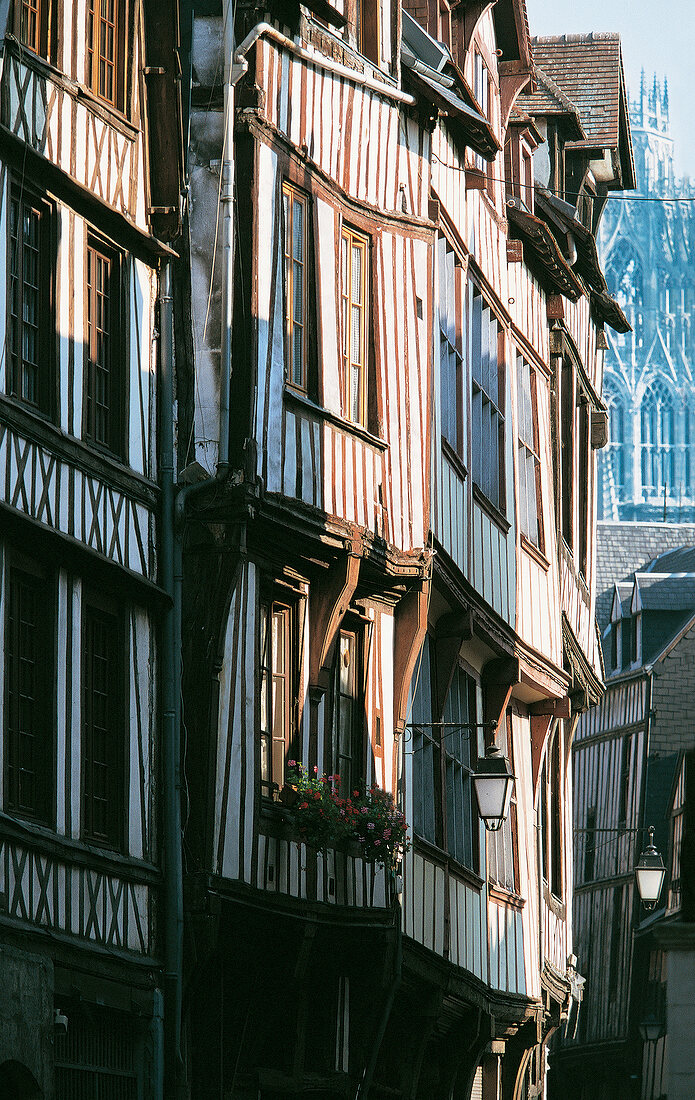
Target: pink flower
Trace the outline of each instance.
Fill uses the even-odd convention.
[[[313,770],[314,774],[317,774],[318,772],[318,766],[314,765]]]
[[[380,846],[381,842],[381,841],[377,839],[377,840],[374,841],[375,846]]]
[[[288,766],[293,767],[297,766],[296,765],[296,761],[292,759],[288,761]]]
[[[368,811],[367,807],[362,807],[361,812],[363,815],[368,813]]]

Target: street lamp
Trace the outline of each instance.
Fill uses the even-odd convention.
[[[644,1042],[655,1042],[662,1036],[662,1023],[653,1013],[640,1022],[638,1029],[641,1037]]]
[[[511,773],[508,761],[495,744],[487,748],[485,757],[480,759],[472,776],[480,816],[483,820],[487,831],[498,831],[508,815],[515,776]]]
[[[665,875],[665,868],[662,858],[653,843],[654,827],[649,826],[649,843],[646,848],[641,854],[635,870],[639,895],[646,909],[651,911],[656,907],[661,891]]]

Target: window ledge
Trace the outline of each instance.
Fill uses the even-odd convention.
[[[347,433],[360,439],[381,452],[388,450],[388,443],[374,435],[362,426],[350,421],[318,404],[301,391],[298,390],[289,383],[285,383],[284,388],[285,403],[290,406],[295,405],[313,414],[319,419],[331,423]]]
[[[501,531],[506,535],[509,531],[511,527],[510,523],[496,505],[494,505],[478,486],[475,482],[473,485],[473,493],[474,499]]]
[[[39,850],[67,863],[90,866],[105,872],[120,875],[129,880],[155,883],[161,880],[161,871],[157,866],[146,860],[126,854],[121,851],[101,846],[84,838],[76,839],[56,832],[54,828],[5,812],[0,812],[0,837],[11,837],[32,850]]]
[[[461,863],[436,845],[416,834],[412,845],[419,855],[428,859],[447,870],[458,878],[465,881],[480,893],[484,885],[484,881],[475,871]]]
[[[492,882],[488,883],[488,897],[495,902],[502,904],[520,911],[526,906],[526,900],[515,892]]]
[[[466,479],[468,474],[467,469],[462,460],[449,441],[442,435],[442,452],[462,481]]]
[[[520,535],[520,542],[522,547],[528,555],[534,559],[539,566],[547,572],[549,570],[550,564],[542,551],[526,536],[522,532]]]

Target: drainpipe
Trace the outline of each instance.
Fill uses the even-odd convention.
[[[177,656],[180,648],[175,615],[176,591],[174,576],[174,453],[173,430],[173,309],[171,260],[162,263],[160,279],[160,374],[161,396],[160,437],[162,503],[161,584],[170,599],[164,618],[162,645],[163,688],[162,695],[163,816],[164,832],[165,956],[164,979],[165,994],[166,1064],[171,1078],[166,1092],[173,1096],[181,1062],[180,1045],[182,984],[183,906],[181,827],[180,725],[177,720],[179,683]]]

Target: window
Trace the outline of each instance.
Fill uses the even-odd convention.
[[[51,233],[51,210],[50,205],[13,186],[10,200],[8,305],[9,321],[9,391],[14,396],[44,413],[51,413],[53,373],[51,367],[51,286],[52,264],[50,255]]]
[[[48,824],[52,816],[53,759],[52,654],[53,623],[52,608],[53,603],[49,583],[43,575],[27,564],[25,568],[9,568],[6,595],[5,652],[5,702],[4,741],[5,776],[4,807],[10,812]]]
[[[561,520],[561,533],[569,548],[573,548],[574,466],[575,411],[574,369],[570,358],[564,358],[562,363],[560,404],[561,420],[560,443],[560,485],[561,499],[559,513]]]
[[[562,724],[558,723],[548,745],[541,778],[541,827],[542,863],[543,877],[555,897],[561,899],[563,895],[562,876],[562,811],[563,807],[562,790],[564,779],[564,763],[562,757]]]
[[[260,653],[261,684],[260,689],[260,734],[261,790],[264,797],[271,798],[283,787],[286,762],[292,755],[294,700],[294,681],[293,608],[285,603],[275,601],[263,604],[261,610]]]
[[[479,291],[474,288],[472,306],[472,341],[471,352],[472,374],[472,434],[471,457],[474,484],[500,512],[505,513],[505,383],[503,331],[496,317]]]
[[[417,677],[413,699],[412,714],[413,733],[412,737],[413,811],[413,829],[417,835],[434,844],[438,843],[436,805],[440,800],[439,744],[434,732],[430,727],[433,721],[432,704],[431,651],[431,638],[426,636],[416,671]]]
[[[369,242],[365,237],[344,226],[341,241],[341,269],[343,389],[343,407],[347,419],[357,424],[366,425],[367,413],[367,374],[368,330],[367,315]]]
[[[120,256],[90,236],[87,251],[87,289],[86,310],[87,334],[84,406],[84,434],[88,440],[118,455],[123,452],[124,379],[121,359],[120,302]]]
[[[451,12],[449,4],[446,0],[438,0],[437,7],[437,32],[436,37],[448,47],[451,47]]]
[[[428,636],[423,647],[412,711],[413,736],[412,742],[413,827],[416,835],[446,851],[460,864],[477,871],[479,859],[479,826],[471,785],[471,773],[476,757],[477,732],[475,727],[477,710],[475,681],[456,663],[443,711],[443,725],[433,725],[437,720],[432,707],[432,687],[437,671],[434,667],[434,648]]]
[[[342,791],[348,792],[364,779],[364,695],[362,650],[363,638],[361,629],[341,629],[337,640],[333,676],[332,721],[332,735],[331,756],[333,771],[340,775]]]
[[[82,836],[93,843],[112,848],[119,848],[123,840],[125,751],[123,698],[125,693],[123,642],[118,616],[95,599],[87,598],[83,606],[82,661]]]
[[[101,1006],[80,1001],[72,1002],[63,998],[56,1005],[69,1015],[69,1026],[65,1034],[56,1033],[55,1046],[56,1100],[89,1096],[93,1100],[135,1100],[142,1095],[138,1052],[142,1045],[144,1026],[130,1015]]]
[[[372,0],[355,0],[356,14],[357,47],[358,51],[378,66],[380,62],[380,38],[379,15],[380,4],[376,3]]]
[[[459,456],[463,457],[463,411],[462,407],[463,379],[463,346],[460,263],[457,256],[445,238],[440,237],[438,241],[439,275],[440,380],[440,408],[442,436]]]
[[[578,412],[578,454],[577,458],[578,482],[577,487],[578,509],[578,563],[581,574],[586,578],[588,566],[589,514],[588,504],[589,496],[589,477],[590,463],[589,440],[589,424],[590,406],[586,396],[583,392],[580,396]]]
[[[125,0],[87,0],[87,22],[86,51],[87,67],[86,82],[95,95],[120,109],[123,105],[125,38]]]
[[[544,546],[541,488],[541,467],[540,463],[537,404],[536,373],[521,356],[517,356],[517,393],[519,424],[518,447],[519,508],[520,531],[542,551]]]
[[[286,369],[288,381],[305,391],[308,389],[307,346],[308,312],[307,296],[308,292],[308,199],[288,183],[283,186],[285,281],[286,354]]]
[[[447,851],[460,863],[470,868],[477,867],[477,847],[478,821],[474,806],[471,778],[471,768],[472,756],[478,755],[470,748],[476,744],[477,732],[475,728],[455,728],[456,723],[468,724],[476,722],[475,683],[458,664],[454,671],[451,685],[444,708],[443,721],[453,725],[442,728],[442,745],[446,800]]]
[[[618,817],[618,823],[622,826],[626,825],[628,816],[630,784],[632,749],[632,736],[624,736],[622,740]]]
[[[586,884],[594,879],[595,867],[596,839],[595,837],[596,819],[596,807],[590,807],[587,812],[585,838],[583,880]]]
[[[516,829],[516,795],[514,787],[510,811],[499,830],[487,833],[487,849],[488,877],[491,882],[508,891],[517,891],[514,844]],[[508,711],[505,721],[498,726],[496,733],[496,742],[500,750],[507,758],[513,771],[513,766],[511,729],[512,717]]]
[[[15,9],[15,34],[21,44],[40,56],[48,59],[50,55],[50,0],[16,0]]]
[[[474,94],[483,116],[490,122],[492,121],[492,80],[490,72],[480,52],[475,48],[474,53]],[[477,169],[486,176],[486,192],[491,198],[494,194],[493,169],[496,161],[489,162],[479,154],[474,154],[474,162]]]

